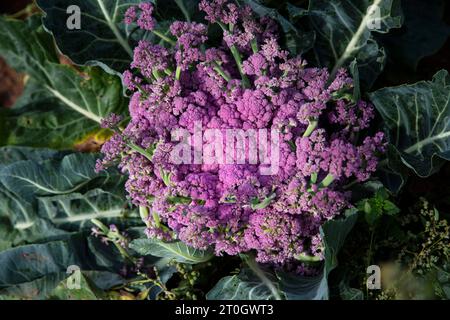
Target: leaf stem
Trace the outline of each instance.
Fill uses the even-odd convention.
[[[181,67],[177,66],[175,74],[175,79],[178,80],[180,79],[181,73]]]
[[[155,30],[152,30],[151,32],[162,39],[163,40],[167,42],[172,45],[175,45],[176,43],[176,42],[164,34],[159,31]]]
[[[256,38],[253,38],[251,41],[251,46],[253,53],[257,53],[259,50],[258,51],[258,46]]]
[[[150,161],[152,161],[152,156],[142,148],[137,145],[133,143],[127,143],[128,146],[135,151],[139,153],[145,157]]]
[[[316,120],[313,120],[309,121],[309,124],[305,132],[304,131],[303,137],[309,137],[311,134],[316,128],[318,124],[318,121]]]
[[[321,181],[320,186],[322,188],[327,187],[333,182],[335,178],[332,174],[329,174]]]
[[[243,73],[242,64],[242,59],[240,54],[236,46],[234,45],[233,45],[229,47],[232,54],[236,62],[238,69],[239,72],[241,76],[242,83],[244,88],[248,88],[250,87],[250,83],[248,78],[244,72]],[[217,22],[218,24],[222,29],[224,33],[227,32],[232,32],[229,30],[232,30],[234,25],[230,25],[230,28],[228,29],[226,25],[221,22]]]
[[[236,46],[234,45],[233,44],[230,48],[232,54],[236,62],[238,69],[239,73],[240,73],[244,88],[248,88],[250,87],[250,83],[248,78],[244,72],[243,73],[242,64],[242,59],[240,54]]]
[[[214,70],[220,75],[228,82],[232,81],[231,80],[231,78],[221,66],[216,62],[214,62]]]
[[[330,79],[334,78],[337,72],[350,57],[352,56],[359,45],[358,43],[364,34],[367,28],[367,22],[371,19],[371,15],[368,11],[364,16],[358,28],[349,42],[341,56],[337,59],[336,63],[330,75]],[[372,6],[377,8],[383,0],[374,0]]]
[[[112,21],[111,17],[110,17],[108,12],[104,5],[103,0],[97,0],[97,2],[105,18],[108,25],[118,40],[118,41],[128,54],[131,56],[133,55],[133,52],[126,39],[124,39],[122,35],[118,29],[114,21]]]

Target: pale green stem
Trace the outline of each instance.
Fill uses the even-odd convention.
[[[255,38],[251,40],[251,46],[253,53],[257,53],[259,50],[258,51],[258,46],[256,38]]]
[[[214,62],[214,70],[220,74],[227,82],[230,82],[231,80],[231,78],[221,66],[216,62]]]
[[[333,182],[335,178],[332,174],[329,174],[321,181],[320,186],[321,187],[327,187]]]
[[[163,40],[167,42],[172,45],[175,45],[176,42],[172,39],[168,37],[162,33],[156,30],[152,30],[152,33],[159,37]]]
[[[135,151],[139,153],[148,159],[148,160],[152,161],[152,156],[142,148],[133,143],[127,143],[127,147],[128,146]]]
[[[123,37],[116,24],[112,19],[109,14],[103,2],[103,0],[97,0],[97,2],[103,14],[108,25],[116,37],[118,41],[128,54],[131,56],[133,55],[133,52],[126,39]]]
[[[238,69],[239,72],[241,76],[242,81],[244,88],[248,88],[250,87],[250,83],[248,78],[244,72],[243,73],[242,64],[242,59],[240,54],[236,46],[234,45],[230,46],[230,50],[236,62]],[[226,25],[220,22],[217,22],[224,32],[228,32],[232,31],[234,25],[230,25],[229,29],[227,29]]]
[[[106,234],[110,231],[109,230],[102,222],[97,219],[91,219],[91,222],[95,225],[105,234]]]
[[[129,260],[134,264],[136,263],[136,259],[129,254],[121,245],[111,239],[111,241],[116,247],[120,253],[122,257]],[[103,233],[106,237],[111,238],[111,233],[109,229],[100,221],[97,219],[91,219],[91,222],[99,228]],[[121,235],[117,235],[120,237],[118,238],[124,239]],[[115,236],[117,236],[116,232],[115,234],[114,232]]]
[[[309,137],[311,134],[316,128],[318,124],[318,121],[316,120],[311,120],[306,130],[303,135],[303,137]]]
[[[181,73],[181,67],[177,66],[175,75],[175,79],[178,80],[180,79]]]
[[[311,183],[314,184],[317,182],[318,174],[316,173],[312,173],[311,176]]]
[[[161,226],[160,218],[157,212],[153,210],[152,212],[152,216],[156,227],[158,228],[162,227]]]
[[[242,65],[242,61],[241,56],[236,46],[234,46],[234,45],[230,47],[231,52],[236,62],[239,72],[241,76],[242,81],[244,88],[248,88],[250,87],[250,83],[248,78],[246,74],[243,72]]]
[[[152,70],[152,73],[156,80],[162,79],[161,78],[161,76],[158,70]]]
[[[141,206],[139,206],[139,213],[141,218],[146,224],[148,227],[148,223],[147,221],[149,216],[149,212],[148,208]]]

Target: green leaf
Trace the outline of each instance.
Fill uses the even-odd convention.
[[[84,193],[72,193],[68,195],[49,197],[38,197],[39,207],[39,216],[49,220],[54,225],[60,229],[69,230],[76,230],[91,228],[90,219],[100,219],[107,224],[116,224],[120,222],[121,226],[132,225],[137,225],[140,221],[136,214],[128,208],[124,195],[118,190],[110,190],[106,191],[97,187]],[[123,188],[122,182],[119,187]]]
[[[325,278],[323,272],[316,276],[300,276],[282,272],[278,273],[277,274],[280,280],[280,286],[281,290],[284,294],[287,300],[320,300],[328,298],[328,289],[327,282]]]
[[[421,177],[426,177],[438,171],[445,161],[450,159],[450,79],[447,71],[443,70],[435,74],[432,81],[422,81],[415,84],[380,89],[369,94],[372,101],[384,120],[385,130],[388,140],[396,149],[403,163]]]
[[[110,73],[122,72],[128,67],[132,57],[132,50],[135,39],[141,36],[141,32],[136,32],[132,33],[123,22],[124,14],[127,9],[132,5],[140,3],[140,0],[119,0],[115,1],[107,0],[95,0],[91,1],[75,0],[38,0],[37,2],[40,8],[45,12],[45,16],[43,20],[46,29],[54,35],[57,44],[61,51],[70,57],[78,65],[99,66]],[[80,8],[81,14],[81,29],[70,30],[66,24],[70,15],[66,13],[67,8],[72,5],[76,5]]]
[[[90,181],[99,175],[94,172],[94,167],[96,156],[92,154],[81,154],[75,153],[66,156],[59,162],[48,160],[40,162],[29,160],[17,162],[4,167],[0,173],[0,182],[10,191],[28,201],[33,201],[36,196],[55,195],[63,195],[72,193],[78,191]]]
[[[45,32],[42,27],[40,17],[35,15],[24,21],[10,19],[0,16],[0,54],[12,68],[28,74],[35,79],[41,79],[50,80],[44,62],[54,63],[58,63],[58,57],[55,50],[52,37]]]
[[[3,298],[7,300],[18,299],[34,300],[39,299],[46,299],[51,293],[57,285],[67,277],[67,274],[64,272],[57,272],[48,274],[34,280],[29,281],[10,285],[0,290],[0,300]]]
[[[96,287],[80,270],[76,270],[72,275],[60,282],[56,288],[49,294],[49,299],[54,300],[100,300],[105,298],[106,294]]]
[[[72,149],[76,143],[80,143],[88,136],[92,136],[97,137],[98,134],[107,130],[99,129],[98,123],[81,113],[68,107],[64,102],[52,95],[50,91],[46,89],[36,81],[32,79],[28,81],[24,94],[17,102],[11,110],[10,108],[5,120],[8,131],[6,138],[7,145],[23,145],[35,147],[40,147],[44,146],[59,149]],[[118,101],[123,101],[116,105],[112,100],[101,100],[101,96],[98,97],[101,106],[98,113],[100,115],[93,117],[105,117],[110,111],[121,113],[125,103],[119,95],[117,95]],[[93,76],[97,79],[107,80],[104,74],[98,74],[99,69],[85,69],[90,73],[85,76]],[[116,94],[113,92],[105,92],[106,90],[99,85],[98,92],[102,95],[113,98]],[[114,90],[121,90],[118,83],[113,85]],[[109,86],[112,84],[105,81],[104,86]],[[87,93],[84,97],[80,97],[80,100],[88,97]],[[87,89],[80,83],[84,91]],[[107,107],[112,103],[112,109]],[[74,102],[79,98],[73,97]]]
[[[208,250],[200,250],[192,248],[179,241],[169,242],[165,242],[155,239],[136,239],[130,243],[130,248],[142,255],[150,255],[158,257],[162,257],[171,258],[181,263],[193,264],[202,263],[208,261],[213,257],[213,253]]]
[[[273,295],[267,286],[249,269],[242,269],[239,274],[222,278],[214,287],[214,288],[207,293],[206,298],[208,300],[270,300],[274,299]],[[264,271],[268,279],[277,285],[276,278],[271,273]]]
[[[154,1],[157,13],[156,15],[160,21],[160,23],[175,20],[191,21],[204,22],[203,16],[202,12],[198,9],[199,1],[197,0],[175,0],[171,1],[163,0],[156,0]]]
[[[140,224],[140,220],[136,211],[131,210],[126,199],[124,188],[124,177],[114,170],[100,173],[94,173],[96,156],[92,154],[61,154],[44,149],[40,152],[27,148],[0,148],[0,170],[0,217],[5,217],[11,223],[11,228],[30,240],[42,237],[60,236],[70,231],[77,231],[90,228],[89,221],[93,218],[101,219],[107,223],[112,223],[125,226]]]
[[[389,144],[385,155],[386,159],[380,162],[378,173],[383,184],[390,192],[396,194],[402,189],[411,173],[412,173],[410,169],[403,165],[399,151],[393,146],[394,145]]]
[[[9,165],[17,162],[27,160],[40,162],[45,160],[54,159],[54,160],[61,159],[68,153],[49,149],[38,149],[27,147],[8,146],[0,148],[0,171],[3,166]]]
[[[316,33],[316,44],[314,48],[318,63],[322,66],[327,66],[332,69],[331,76],[335,75],[339,68],[347,66],[352,60],[356,59],[361,80],[366,87],[370,86],[384,67],[385,54],[375,40],[372,33],[387,33],[390,29],[400,27],[402,19],[398,0],[362,0],[358,1],[346,0],[310,0],[309,6],[310,21]],[[374,18],[372,11],[367,9],[372,8],[379,8],[380,15],[379,26]]]
[[[393,63],[402,65],[414,70],[421,59],[427,56],[431,56],[443,46],[450,35],[450,26],[442,19],[445,11],[445,1],[441,0],[430,0],[426,1],[416,0],[402,0],[402,7],[404,14],[404,23],[402,29],[398,32],[382,36],[381,41],[388,51],[390,59],[392,59]]]
[[[47,146],[58,148],[72,148],[75,142],[88,134],[98,130],[102,118],[111,113],[123,113],[127,107],[127,99],[122,94],[121,78],[104,73],[100,68],[90,67],[78,69],[65,65],[60,65],[56,55],[52,37],[41,28],[39,16],[32,16],[27,21],[10,20],[0,17],[0,54],[16,69],[30,75],[32,79],[28,82],[24,95],[18,102],[16,106],[6,114],[7,135],[4,144],[16,144],[40,147]]]
[[[102,252],[111,248],[103,246],[102,250],[93,251],[91,246],[86,241],[86,237],[82,235],[75,235],[63,241],[57,241],[39,244],[26,245],[0,252],[0,263],[3,267],[0,271],[0,296],[5,295],[12,295],[20,298],[33,299],[41,299],[48,298],[61,281],[68,277],[67,271],[75,267],[80,269],[86,275],[90,276],[93,282],[98,287],[102,289],[106,289],[121,282],[121,279],[116,275],[106,271],[118,270],[118,265],[112,260],[101,260],[101,265],[98,256],[106,257]]]
[[[355,224],[357,220],[358,216],[357,211],[353,210],[348,210],[344,219],[331,220],[327,222],[322,226],[321,230],[321,234],[324,242],[325,250],[325,274],[327,278],[330,272],[337,267],[338,263],[337,259],[337,255],[344,243],[347,236]]]
[[[442,265],[443,266],[436,267],[436,284],[435,284],[437,291],[436,289],[438,296],[442,299],[450,299],[450,265],[448,261],[447,262]]]
[[[400,210],[393,202],[389,201],[389,195],[386,189],[382,187],[376,190],[375,194],[369,198],[366,198],[358,202],[357,205],[358,209],[362,212],[364,212],[365,220],[370,226],[374,226],[380,219],[384,214],[389,215],[393,215],[397,214]]]

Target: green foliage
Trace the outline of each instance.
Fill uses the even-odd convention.
[[[139,223],[138,215],[136,211],[129,208],[124,191],[124,179],[115,171],[95,173],[94,168],[96,156],[92,154],[73,153],[69,154],[43,149],[42,150],[18,147],[0,148],[0,216],[3,220],[7,238],[11,244],[26,242],[30,242],[53,237],[60,237],[69,232],[89,229],[92,225],[88,222],[94,218],[100,219],[106,222],[127,226]]]
[[[92,132],[98,130],[101,119],[112,112],[121,113],[126,110],[127,100],[122,94],[121,78],[107,74],[98,68],[88,67],[79,69],[59,63],[52,37],[44,31],[40,23],[40,16],[35,15],[25,21],[11,20],[0,16],[0,53],[12,67],[28,74],[32,79],[28,81],[24,96],[18,102],[6,115],[7,135],[3,144],[14,145],[25,145],[39,147],[72,148],[75,142]]]
[[[112,73],[117,71],[122,72],[127,68],[132,56],[132,49],[136,39],[143,36],[140,32],[135,33],[131,30],[125,27],[123,20],[125,11],[130,5],[142,2],[138,0],[131,1],[127,0],[113,1],[98,0],[94,1],[70,0],[65,1],[57,0],[40,0],[36,2],[45,13],[43,21],[45,28],[52,32],[58,46],[64,54],[66,54],[77,64],[95,66],[99,66]],[[69,30],[66,25],[68,15],[66,12],[67,8],[72,5],[76,5],[80,8],[81,18],[80,16],[81,30]]]
[[[404,15],[404,21],[401,31],[393,34],[383,35],[381,38],[382,45],[387,49],[390,59],[415,71],[418,64],[422,58],[432,55],[442,47],[450,35],[450,26],[445,23],[443,16],[445,9],[445,1],[441,0],[431,0],[427,1],[415,0],[404,0],[401,2]]]
[[[91,246],[92,242],[87,242],[86,238],[82,235],[69,237],[67,240],[55,241],[39,244],[26,245],[0,252],[0,263],[2,266],[0,273],[0,295],[14,296],[29,299],[37,299],[48,298],[59,283],[68,277],[66,273],[70,266],[78,266],[81,270],[92,271],[103,271],[114,270],[114,261],[105,259],[98,263],[98,258],[92,255],[96,253],[100,255],[101,251],[94,251]],[[117,282],[119,278],[110,275],[107,283],[105,279],[99,278],[99,285],[104,288]],[[107,286],[101,285],[102,280]]]
[[[357,205],[359,211],[363,212],[365,217],[366,222],[371,226],[374,226],[380,219],[384,215],[393,215],[398,214],[400,210],[394,203],[389,200],[389,195],[386,189],[382,188],[377,190],[375,194],[372,198],[365,199],[360,201]]]
[[[401,161],[418,175],[422,177],[426,177],[438,171],[446,161],[450,159],[450,124],[449,120],[450,112],[450,89],[448,71],[442,70],[435,75],[432,81],[422,81],[415,84],[384,88],[370,93],[371,100],[383,118],[389,142],[395,147],[399,154]]]
[[[331,0],[311,0],[308,7],[310,22],[316,33],[316,44],[313,50],[321,66],[326,66],[332,69],[331,74],[335,74],[339,68],[348,66],[352,60],[356,59],[361,81],[365,88],[370,87],[384,67],[386,56],[384,49],[379,45],[374,36],[375,33],[387,33],[393,28],[399,28],[402,23],[401,11],[398,0],[377,0],[373,1],[367,0],[355,1],[347,0],[343,1]],[[376,22],[369,9],[373,6],[379,8],[380,14],[379,26],[371,25]]]
[[[192,248],[179,241],[169,242],[165,242],[155,239],[136,239],[130,244],[130,248],[142,255],[150,255],[158,257],[163,257],[173,259],[178,262],[190,264],[194,264],[206,262],[213,257],[213,253],[210,251],[205,251]]]

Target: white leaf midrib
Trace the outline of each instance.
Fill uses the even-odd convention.
[[[46,89],[50,91],[53,95],[71,108],[77,112],[90,119],[98,123],[101,123],[102,118],[79,105],[74,102],[62,94],[62,93],[46,84]],[[83,94],[82,97],[84,97]]]
[[[353,34],[352,38],[347,45],[344,51],[336,62],[331,74],[332,79],[336,74],[337,72],[342,66],[352,55],[357,48],[357,45],[367,28],[367,23],[371,16],[368,11],[367,11],[358,27],[357,31]],[[374,6],[379,6],[383,0],[374,0],[372,4],[367,8]]]
[[[97,2],[108,25],[117,39],[120,45],[124,48],[127,53],[132,57],[133,53],[127,41],[125,40],[120,32],[117,27],[115,23],[111,18],[104,4],[103,0],[97,0]]]

